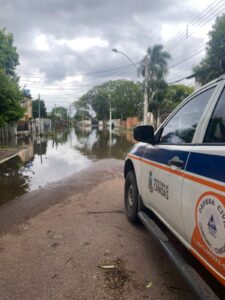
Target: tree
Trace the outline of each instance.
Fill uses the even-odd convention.
[[[81,111],[85,114],[89,113],[89,115],[91,111],[94,111],[98,120],[102,120],[105,121],[109,119],[110,103],[112,110],[112,118],[118,118],[125,119],[130,116],[140,116],[142,112],[143,97],[142,92],[142,85],[139,83],[134,83],[133,81],[125,80],[117,80],[115,81],[109,81],[88,91],[87,93],[80,97],[78,101],[74,103],[76,109],[81,112]]]
[[[6,74],[14,78],[15,80],[16,76],[15,70],[17,65],[19,65],[19,56],[18,54],[15,46],[13,46],[13,36],[11,33],[7,33],[5,28],[1,29],[0,30],[0,69],[4,69]]]
[[[168,68],[167,63],[170,58],[171,58],[170,54],[166,51],[163,51],[163,46],[161,45],[154,45],[153,47],[149,47],[145,56],[140,63],[139,72],[145,79],[146,88],[147,90],[148,102],[152,102],[153,100],[154,95],[161,89],[165,90],[166,86],[166,83],[164,79],[164,74],[165,76],[168,72]]]
[[[68,115],[67,113],[67,109],[64,107],[58,106],[60,107],[56,107],[52,109],[50,116],[52,119],[59,120],[67,120]]]
[[[206,56],[202,60],[199,65],[195,66],[193,70],[196,76],[196,78],[202,85],[216,78],[224,73],[220,65],[220,61],[225,55],[225,14],[221,15],[223,16],[217,17],[216,21],[211,30],[208,34],[209,36],[209,40],[207,44],[206,51]]]
[[[91,103],[90,103],[93,110],[95,111],[97,119],[100,120],[107,121],[105,120],[109,119],[109,113],[111,97],[111,93],[110,86],[106,86],[102,85],[104,86],[99,86],[90,91],[88,96],[90,100],[90,96],[91,98]]]
[[[24,111],[22,107],[21,106],[22,92],[21,92],[17,83],[7,76],[4,70],[0,69],[0,125],[1,127],[4,123],[8,123],[16,121],[20,119],[23,115]]]
[[[40,103],[40,116],[41,118],[45,118],[47,117],[47,113],[44,100],[41,100],[37,99],[32,101],[32,112],[33,118],[39,118],[39,101]]]
[[[137,116],[140,118],[142,114],[143,106],[143,91],[142,93],[143,85],[140,83],[136,83],[132,81],[128,80],[119,80],[115,81],[115,87],[111,95],[112,101],[113,117],[116,118],[125,119],[128,117]]]
[[[74,117],[75,121],[77,121],[86,120],[91,118],[91,116],[89,112],[81,108],[80,108],[78,109],[77,109],[75,114]]]
[[[149,47],[145,56],[140,63],[139,72],[143,77],[145,77],[146,67],[146,61],[145,61],[147,58],[147,64],[148,80],[151,81],[162,80],[164,77],[168,72],[168,68],[167,63],[170,58],[171,58],[170,54],[166,51],[163,51],[163,45],[154,45],[153,47]]]
[[[16,78],[15,68],[19,63],[19,57],[16,51],[16,47],[13,46],[13,35],[10,33],[6,33],[6,29],[0,29],[0,126],[4,124],[4,123],[8,123],[19,120],[23,115],[23,110],[21,106],[22,93],[19,88]]]

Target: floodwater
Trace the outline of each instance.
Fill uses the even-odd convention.
[[[27,150],[20,157],[16,157],[0,165],[0,205],[14,198],[33,190],[44,186],[50,183],[60,181],[65,177],[73,174],[86,167],[94,161],[107,158],[124,159],[127,153],[134,143],[132,133],[128,132],[121,132],[117,130],[112,131],[87,128],[73,128],[53,133],[52,137],[37,137],[27,141]]]

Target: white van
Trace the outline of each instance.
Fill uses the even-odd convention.
[[[138,219],[139,210],[146,208],[154,212],[157,216],[170,230],[213,275],[225,286],[225,75],[206,85],[187,98],[165,121],[154,134],[153,128],[149,126],[140,126],[134,129],[134,137],[139,143],[135,145],[127,156],[124,169],[125,185],[125,209],[127,217],[132,223]]]

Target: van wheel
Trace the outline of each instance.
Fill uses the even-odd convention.
[[[136,180],[135,172],[132,170],[128,172],[128,173],[125,180],[124,201],[125,205],[125,211],[126,215],[130,222],[135,223],[138,221],[138,201],[139,195]]]

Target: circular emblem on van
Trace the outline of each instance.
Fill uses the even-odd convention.
[[[203,240],[207,246],[216,256],[221,257],[225,257],[225,208],[222,202],[216,195],[207,193],[202,196],[199,200],[197,206],[196,216],[197,220],[197,225],[200,233]]]

